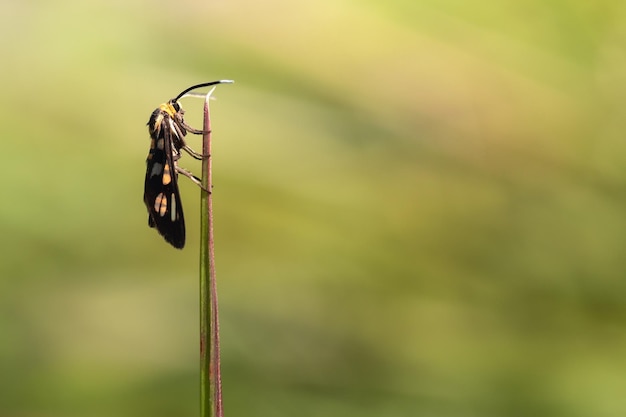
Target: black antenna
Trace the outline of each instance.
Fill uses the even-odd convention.
[[[183,91],[175,98],[171,101],[175,102],[177,101],[186,94],[191,91],[198,88],[210,86],[223,83],[232,83],[235,81],[229,80],[217,80],[219,81],[215,81],[194,85],[188,88]]]

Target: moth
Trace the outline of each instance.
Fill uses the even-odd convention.
[[[204,189],[199,178],[178,165],[178,161],[181,157],[181,150],[185,152],[195,159],[202,160],[204,156],[190,148],[185,141],[187,133],[199,135],[205,133],[201,130],[195,129],[186,124],[183,117],[184,111],[179,101],[184,96],[193,90],[225,82],[221,80],[194,85],[184,90],[174,98],[160,105],[151,115],[147,124],[151,142],[149,153],[146,162],[146,170],[144,190],[144,201],[148,211],[148,225],[152,228],[156,228],[160,235],[175,248],[182,249],[185,244],[185,224],[182,204],[178,184],[178,174],[182,174]]]

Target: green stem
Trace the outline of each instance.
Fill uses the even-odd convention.
[[[201,389],[200,396],[200,417],[223,417],[221,385],[219,338],[219,327],[217,293],[215,276],[212,198],[211,193],[203,190],[201,194],[201,231],[200,254],[200,362],[201,369],[200,382]],[[202,164],[202,186],[207,190],[212,190],[211,155],[211,131],[209,103],[212,90],[206,96],[204,107],[203,142],[203,155],[207,155]]]

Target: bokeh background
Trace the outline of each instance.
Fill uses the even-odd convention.
[[[189,85],[215,79],[234,78],[237,84],[219,87],[212,105],[217,270],[220,295],[225,410],[228,416],[616,417],[626,414],[626,4],[621,0],[522,0],[469,2],[449,0],[190,1],[100,0],[0,1],[0,119],[2,127],[0,233],[0,417],[196,416],[198,412],[198,189],[183,178],[181,184],[189,236],[185,251],[172,250],[147,224],[142,187],[149,141],[145,124],[153,109]],[[185,99],[188,123],[200,126],[201,100]],[[181,165],[197,172],[200,165],[185,156]]]

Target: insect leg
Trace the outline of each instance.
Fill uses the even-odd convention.
[[[210,130],[206,131],[205,131],[193,128],[185,123],[185,122],[181,120],[181,125],[189,132],[193,134],[197,134],[198,135],[207,133],[207,134],[212,132]]]
[[[189,155],[195,159],[200,160],[201,160],[205,159],[209,157],[209,155],[204,155],[195,151],[187,145],[185,143],[181,148],[186,151]]]
[[[200,188],[208,193],[211,193],[211,191],[203,187],[200,179],[194,175],[190,172],[183,168],[178,166],[176,166],[176,172],[181,174],[187,177],[193,182],[200,187]]]
[[[198,160],[202,160],[208,157],[201,154],[195,151],[190,147],[187,144],[185,140],[185,133],[180,126],[187,130],[188,128],[185,123],[181,119],[176,122],[172,122],[171,126],[175,134],[178,141],[177,149],[183,149],[193,158]],[[198,131],[201,133],[203,131]]]

